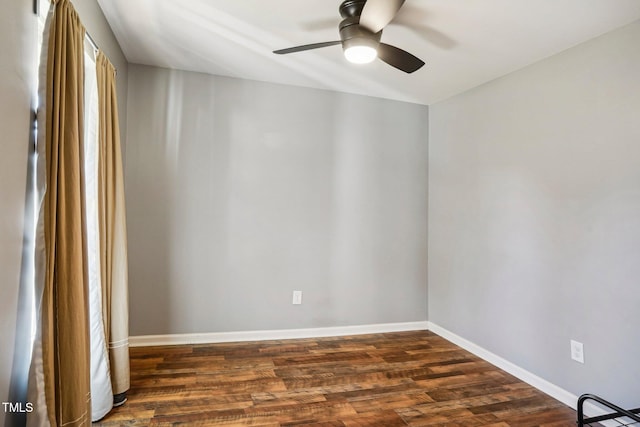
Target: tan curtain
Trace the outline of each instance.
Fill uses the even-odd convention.
[[[99,218],[100,234],[101,278],[103,293],[103,314],[105,333],[109,347],[110,368],[113,392],[116,396],[121,395],[129,389],[128,304],[128,274],[124,187],[117,105],[116,84],[116,70],[104,54],[100,51],[96,60],[99,104],[99,147],[98,170]]]
[[[88,321],[88,279],[83,178],[84,54],[83,50],[85,30],[69,0],[54,0],[55,10],[51,21],[48,48],[46,87],[46,124],[44,137],[46,158],[46,192],[44,196],[45,275],[42,299],[42,350],[45,397],[49,421],[52,426],[84,426],[90,424],[90,347]]]

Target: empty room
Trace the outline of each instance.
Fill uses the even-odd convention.
[[[0,10],[0,120],[2,132],[0,163],[0,299],[3,345],[0,351],[1,426],[432,426],[640,426],[640,1],[636,0],[96,0],[12,0]]]

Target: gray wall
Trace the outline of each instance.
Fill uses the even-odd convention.
[[[640,40],[640,21],[588,42],[512,74],[430,107],[429,192],[429,320],[576,394],[592,391],[626,405],[637,405],[640,394],[640,340],[638,316],[640,305]],[[584,343],[585,365],[570,360],[570,338]]]
[[[427,139],[429,110],[424,106],[351,95],[142,66],[130,65],[127,163],[125,174],[128,216],[130,281],[131,335],[308,328],[426,320]],[[303,305],[291,305],[292,290],[303,290]]]
[[[32,0],[21,0],[4,3],[0,19],[0,74],[0,126],[2,131],[0,149],[0,324],[2,334],[2,345],[0,349],[0,398],[2,402],[23,400],[25,396],[30,349],[30,327],[32,292],[32,233],[29,224],[33,224],[30,171],[33,165],[31,124],[31,111],[35,104],[36,86],[37,17],[33,13]],[[96,2],[91,0],[75,0],[74,4],[88,30],[118,68],[119,101],[122,120],[126,120],[127,63]],[[0,425],[11,426],[24,424],[24,416],[7,416],[0,407]],[[48,7],[48,2],[41,1],[43,7]]]

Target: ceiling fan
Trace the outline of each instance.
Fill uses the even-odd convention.
[[[274,51],[275,54],[286,54],[331,46],[341,44],[346,58],[350,62],[361,64],[372,62],[376,58],[406,73],[411,73],[421,68],[425,63],[420,59],[406,51],[380,41],[384,27],[390,23],[406,0],[344,0],[339,7],[339,12],[343,19],[339,25],[340,40],[303,45]]]

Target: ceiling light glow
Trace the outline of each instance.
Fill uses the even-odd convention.
[[[361,45],[354,45],[344,49],[344,54],[346,59],[350,62],[357,64],[364,64],[372,62],[377,56],[377,50],[371,46]]]

